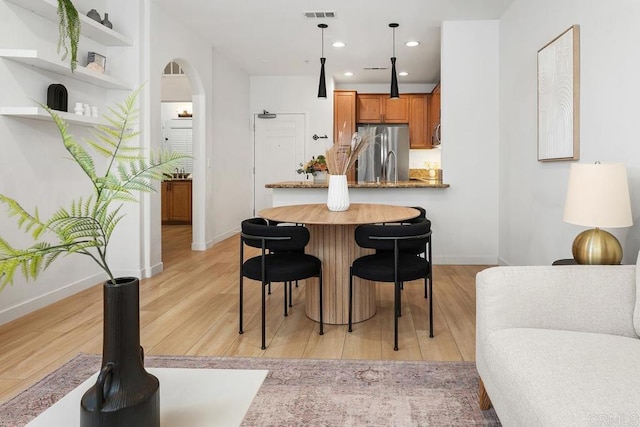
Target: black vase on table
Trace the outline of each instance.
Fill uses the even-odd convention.
[[[135,278],[118,278],[115,285],[109,281],[104,284],[104,304],[103,349],[102,366],[96,382],[82,397],[80,427],[160,427],[159,380],[144,370],[143,352],[140,342],[139,299],[139,280]]]

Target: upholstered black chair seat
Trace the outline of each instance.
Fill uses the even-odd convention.
[[[297,280],[301,280],[316,276],[321,267],[321,261],[314,256],[298,252],[278,252],[265,255],[266,271],[265,282],[279,282]],[[262,261],[261,257],[255,257],[246,261],[243,266],[243,275],[253,280],[262,281]]]
[[[395,282],[395,276],[393,250],[389,254],[383,253],[364,256],[355,260],[352,265],[352,274],[363,279],[367,280],[383,282]],[[429,263],[425,258],[416,259],[416,255],[400,253],[398,257],[398,281],[402,282],[422,279],[429,274]]]

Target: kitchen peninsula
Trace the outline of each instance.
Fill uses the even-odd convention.
[[[388,182],[348,182],[350,203],[377,203],[410,206],[421,206],[426,207],[430,200],[442,198],[438,190],[447,189],[451,185],[434,180],[423,180],[413,179],[408,181]],[[310,181],[287,181],[268,184],[264,187],[272,189],[272,206],[279,206],[312,203],[326,203],[328,183],[314,183]]]

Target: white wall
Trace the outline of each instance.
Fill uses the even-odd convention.
[[[162,70],[169,61],[174,60],[184,69],[195,95],[193,104],[194,160],[193,203],[194,237],[192,249],[203,250],[234,233],[238,229],[240,221],[250,215],[251,185],[249,158],[251,154],[248,142],[250,138],[248,113],[249,109],[249,79],[246,73],[215,50],[206,42],[188,28],[175,21],[154,3],[152,16],[151,77],[152,89],[151,112],[152,120],[150,134],[155,145],[161,141],[160,85]],[[151,239],[155,243],[150,246],[155,252],[151,262],[154,270],[160,259],[160,198],[157,194],[153,215],[155,219]]]
[[[88,180],[68,158],[54,123],[0,116],[0,139],[3,143],[0,158],[0,193],[16,199],[30,212],[37,207],[42,218],[47,218],[61,207],[69,208],[71,200],[90,195],[92,190]],[[4,289],[0,295],[0,324],[103,281],[107,276],[88,258],[77,255],[60,258],[34,282],[28,282],[18,273],[14,285]],[[42,71],[7,60],[0,60],[0,89],[2,106],[34,106],[36,101],[46,103],[46,88],[53,83],[62,83],[68,88],[70,108],[78,101],[98,106],[102,112],[115,101],[121,102],[129,91],[106,90],[60,75]],[[139,24],[141,5],[117,0],[108,3],[112,9],[122,8],[126,14],[110,13],[115,29],[135,40],[133,47],[104,47],[85,37],[81,37],[78,56],[80,65],[86,65],[87,51],[97,51],[107,56],[106,73],[137,86],[140,81],[139,52],[138,48],[140,39]],[[0,1],[0,45],[4,48],[18,48],[37,49],[41,54],[57,60],[56,45],[58,37],[58,27],[56,22],[49,21],[11,3]],[[140,206],[126,206],[127,215],[112,238],[110,265],[116,275],[138,275],[141,269],[138,235],[133,235],[129,245],[122,244],[121,235],[137,229],[140,218]],[[0,235],[15,247],[22,248],[32,245],[32,241],[28,234],[17,230],[15,218],[8,219],[3,205],[0,212]],[[80,13],[86,13],[92,6],[104,13],[107,2],[78,1],[77,6]],[[78,141],[90,135],[88,128],[72,125],[68,128]]]
[[[637,141],[640,136],[640,104],[637,97],[640,92],[640,50],[636,47],[640,36],[640,2],[628,0],[595,1],[553,0],[528,1],[515,0],[500,21],[500,262],[506,264],[549,264],[555,259],[571,257],[571,245],[574,237],[585,228],[561,222],[570,162],[541,163],[536,160],[537,139],[536,60],[537,51],[573,24],[579,24],[581,34],[580,135],[580,162],[622,162],[627,164],[635,226],[630,228],[610,230],[621,240],[625,254],[623,263],[633,263],[640,247],[640,229],[638,225],[640,208],[640,145]]]
[[[317,77],[298,76],[285,77],[252,76],[251,81],[251,89],[250,106],[251,116],[264,110],[274,113],[306,113],[305,136],[305,157],[309,159],[313,156],[324,153],[333,142],[333,95],[334,85],[331,79],[327,80],[327,98],[317,98],[318,82]],[[314,133],[321,136],[328,135],[327,139],[312,140]],[[294,164],[290,168],[295,171],[300,165]],[[253,144],[253,134],[250,142]]]
[[[497,263],[498,247],[498,49],[499,26],[498,21],[447,21],[442,24],[442,60],[441,65],[442,85],[441,106],[442,140],[441,151],[444,181],[452,187],[443,191],[437,200],[427,200],[424,205],[433,221],[434,235],[434,256],[438,256],[445,263],[488,264]]]

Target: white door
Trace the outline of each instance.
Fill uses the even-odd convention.
[[[305,133],[305,113],[293,113],[291,114],[277,114],[275,118],[262,119],[254,114],[254,215],[261,210],[272,206],[272,190],[265,188],[265,184],[284,181],[300,180],[300,176],[295,172],[304,161],[305,157],[304,137]]]

